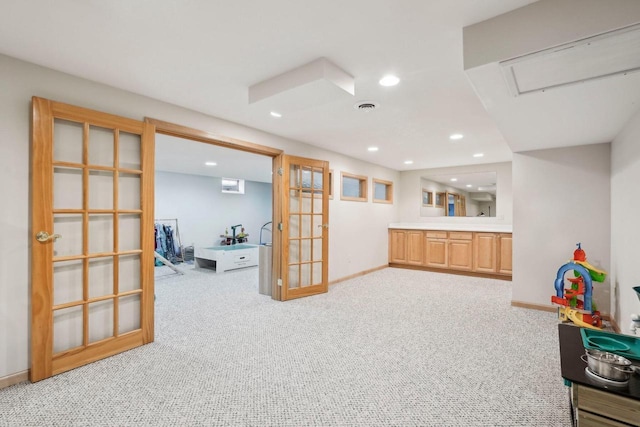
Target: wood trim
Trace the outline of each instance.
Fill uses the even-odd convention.
[[[612,329],[617,333],[621,333],[621,329],[617,322],[616,322],[615,318],[610,315],[611,314],[605,314],[607,315],[602,315],[602,319],[607,321],[610,322]]]
[[[516,307],[541,311],[552,312],[557,312],[558,307],[554,306],[539,304],[529,303],[513,300],[511,302],[511,306]]]
[[[55,375],[86,364],[108,357],[144,344],[143,335],[143,331],[137,330],[121,336],[117,338],[108,339],[85,348],[72,349],[57,355],[52,364],[52,374]]]
[[[334,191],[333,188],[333,181],[334,173],[333,169],[330,169],[329,172],[329,181],[328,179],[329,185],[328,184],[329,194],[329,199],[332,200],[333,200],[334,197],[333,196]]]
[[[155,258],[151,255],[155,252],[154,219],[154,189],[155,161],[155,134],[156,130],[153,124],[145,122],[141,140],[141,168],[143,172],[141,176],[141,207],[143,212],[140,219],[141,233],[140,238],[142,253],[149,256],[141,256],[141,286],[143,290],[140,310],[142,334],[142,343],[146,344],[154,341],[154,272]]]
[[[102,127],[110,129],[114,129],[118,128],[130,133],[141,134],[143,127],[143,123],[137,120],[122,117],[98,111],[85,109],[85,108],[53,101],[44,100],[50,102],[53,115],[57,118],[78,123],[89,122],[92,126]],[[32,99],[44,99],[35,97]]]
[[[226,137],[176,124],[152,118],[146,117],[144,122],[155,126],[155,132],[163,134],[193,140],[224,147],[231,148],[247,152],[275,157],[280,155],[284,152],[282,150],[269,147],[233,138]]]
[[[283,205],[284,201],[283,190],[283,176],[277,172],[283,168],[283,153],[273,157],[272,164],[273,173],[272,188],[272,263],[271,297],[275,300],[282,301],[282,287],[278,285],[278,279],[282,279],[282,259],[283,237],[283,231],[279,229],[278,224],[283,224]]]
[[[497,274],[483,273],[476,272],[465,270],[456,270],[445,268],[430,267],[421,265],[416,265],[393,263],[388,264],[389,267],[406,269],[419,270],[441,273],[448,274],[461,275],[475,277],[488,278],[507,281],[513,281],[511,276]]]
[[[35,283],[53,283],[53,269],[48,267],[52,264],[53,251],[51,247],[54,242],[38,243],[33,236],[40,230],[53,232],[53,216],[48,214],[53,208],[51,201],[53,200],[51,177],[53,173],[52,159],[53,155],[51,144],[46,143],[53,139],[53,119],[51,101],[42,98],[32,97],[32,193],[31,242],[31,281],[32,285],[31,300],[31,359],[30,380],[34,382],[51,376],[52,366],[53,330],[52,332],[50,313],[53,297],[51,287],[36,286]]]
[[[421,194],[422,206],[425,207],[434,207],[435,203],[435,195],[433,191],[423,188],[422,189]],[[428,198],[426,205],[424,202],[424,194],[427,193],[428,195],[427,200]]]
[[[29,380],[29,370],[26,370],[0,378],[0,389],[1,389],[20,383],[25,382]]]
[[[330,287],[331,286],[337,284],[344,281],[350,280],[354,278],[360,277],[374,272],[388,268],[390,266],[387,264],[379,266],[346,276],[334,280],[329,282]]]
[[[379,179],[376,178],[372,178],[372,203],[378,203],[393,204],[393,182]],[[375,199],[375,184],[382,184],[386,186],[388,191],[387,190],[387,195],[390,199]]]
[[[367,182],[369,177],[361,175],[357,175],[345,172],[341,172],[340,191],[340,199],[347,201],[368,202],[368,196],[367,192],[368,188]],[[360,191],[361,197],[352,197],[343,195],[343,191],[344,179],[346,177],[360,180]]]

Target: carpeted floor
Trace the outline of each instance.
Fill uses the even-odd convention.
[[[156,342],[34,384],[24,383],[0,390],[0,426],[125,426],[132,425],[273,426],[570,426],[567,390],[560,377],[556,314],[510,307],[512,282],[389,268],[332,286],[327,294],[281,303],[257,293],[257,268],[221,274],[188,268],[185,275],[156,279]]]

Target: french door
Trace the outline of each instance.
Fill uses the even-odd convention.
[[[31,361],[30,380],[36,381],[153,341],[154,333],[153,253],[154,249],[153,222],[154,125],[35,97],[32,101],[32,259],[31,276],[32,288]]]
[[[328,211],[329,189],[329,169],[326,161],[289,156],[285,155],[283,159],[283,185],[282,210],[283,226],[282,230],[283,242],[282,265],[281,269],[282,281],[281,299],[286,300],[328,292]]]

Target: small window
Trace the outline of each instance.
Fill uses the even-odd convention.
[[[393,182],[387,181],[373,178],[373,203],[393,203]]]
[[[245,186],[244,179],[222,178],[222,192],[225,193],[244,194]]]
[[[429,191],[430,190],[423,189],[422,192],[422,205],[426,207],[427,206],[433,206],[434,204],[433,196],[433,192]]]
[[[435,206],[438,207],[444,207],[445,201],[444,203],[445,197],[445,193],[443,192],[437,192],[439,193],[435,193]]]
[[[368,200],[367,191],[367,182],[368,178],[365,176],[360,176],[342,172],[341,175],[341,200],[360,201],[366,202]]]

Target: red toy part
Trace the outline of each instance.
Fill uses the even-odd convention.
[[[581,249],[581,243],[578,243],[577,245],[578,247],[579,248],[574,251],[574,261],[580,261],[585,262],[587,258],[586,255],[585,251]]]

